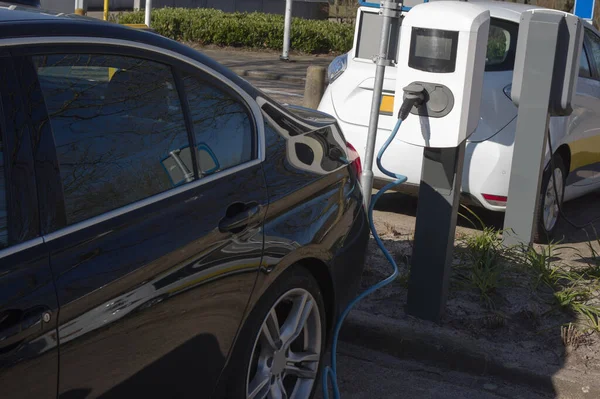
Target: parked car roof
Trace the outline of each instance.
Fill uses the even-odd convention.
[[[477,3],[490,10],[491,16],[494,17],[519,23],[522,12],[535,9],[545,9],[547,8],[534,5],[507,2],[503,1],[475,0],[470,0],[470,2]]]

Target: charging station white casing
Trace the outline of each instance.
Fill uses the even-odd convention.
[[[411,113],[402,124],[398,134],[399,139],[410,144],[426,147],[441,148],[456,147],[473,133],[477,127],[480,116],[480,109],[490,21],[489,11],[475,4],[459,1],[442,1],[419,4],[406,13],[402,23],[398,56],[394,114],[397,115],[403,101],[403,88],[415,82],[426,82],[445,86],[452,94],[450,100],[452,109],[446,115],[439,117],[418,115]],[[444,31],[451,33],[458,32],[455,53],[455,63],[453,72],[430,72],[409,66],[409,59],[415,55],[411,46],[414,29]]]

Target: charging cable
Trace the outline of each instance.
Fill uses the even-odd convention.
[[[344,310],[336,324],[332,341],[331,356],[331,366],[326,366],[324,370],[322,379],[323,399],[329,399],[328,381],[332,381],[333,399],[340,399],[340,394],[337,379],[337,348],[339,332],[346,317],[353,307],[364,298],[379,289],[391,283],[398,275],[398,266],[393,257],[385,247],[376,230],[373,219],[373,212],[375,205],[381,196],[387,191],[403,183],[407,180],[406,176],[394,173],[385,169],[381,163],[382,158],[385,152],[394,139],[403,121],[408,115],[413,106],[420,106],[424,100],[424,90],[422,86],[418,85],[411,85],[403,90],[407,93],[399,113],[399,118],[391,134],[380,150],[376,159],[377,165],[384,174],[396,180],[386,185],[373,196],[368,209],[368,218],[372,234],[377,244],[392,267],[393,271],[391,275],[367,289],[352,301]]]

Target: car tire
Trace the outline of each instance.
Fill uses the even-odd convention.
[[[539,202],[537,210],[537,216],[536,229],[534,235],[534,241],[537,243],[549,243],[554,239],[558,223],[560,219],[560,210],[562,206],[564,195],[565,184],[567,173],[565,163],[560,155],[556,154],[553,157],[553,162],[549,163],[543,173],[541,189]],[[553,186],[554,180],[558,183],[557,189],[559,197],[557,202],[555,191]],[[552,163],[553,163],[555,180],[553,179],[551,173]]]
[[[309,271],[300,265],[296,265],[285,271],[265,292],[252,311],[240,333],[236,348],[230,360],[233,369],[227,382],[227,398],[238,399],[252,398],[252,391],[260,391],[253,397],[264,398],[269,390],[285,389],[288,395],[282,397],[304,399],[312,398],[317,389],[326,347],[326,311],[319,285]],[[305,322],[301,330],[297,328],[290,328],[298,318]],[[280,338],[274,338],[276,329],[281,333]]]

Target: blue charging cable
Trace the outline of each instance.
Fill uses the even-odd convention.
[[[337,361],[336,356],[339,332],[346,317],[353,307],[368,295],[392,282],[398,275],[398,267],[393,257],[385,247],[378,234],[374,225],[373,218],[373,212],[375,205],[380,197],[387,191],[403,183],[407,180],[406,176],[390,172],[382,166],[381,160],[385,152],[395,137],[399,129],[404,118],[399,118],[390,136],[384,144],[378,154],[376,159],[377,165],[382,172],[395,180],[382,188],[371,200],[368,210],[368,217],[371,231],[377,244],[393,268],[393,272],[390,276],[367,289],[352,301],[343,312],[335,327],[331,351],[331,366],[326,367],[323,374],[323,398],[329,399],[328,381],[331,380],[334,399],[340,399],[340,394],[337,382]]]

